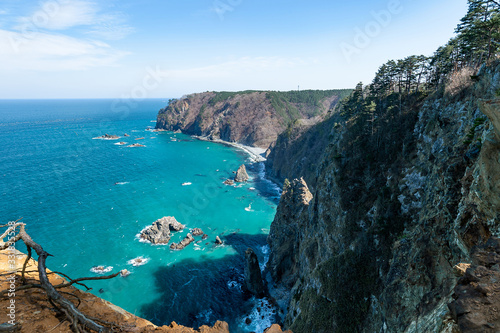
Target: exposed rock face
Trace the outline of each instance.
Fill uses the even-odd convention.
[[[245,264],[245,285],[247,290],[258,297],[263,297],[266,295],[266,291],[261,274],[258,258],[253,249],[250,248],[245,251],[246,266]]]
[[[151,226],[142,231],[140,237],[154,244],[167,244],[170,239],[170,231],[179,231],[185,228],[185,226],[181,224],[173,217],[164,217],[154,222]]]
[[[237,182],[247,182],[249,179],[249,177],[247,173],[246,168],[244,164],[242,164],[238,169],[235,176],[234,181]]]
[[[301,235],[300,230],[301,226],[296,222],[306,218],[309,204],[312,199],[312,195],[303,179],[295,179],[291,183],[286,181],[284,185],[281,199],[273,222],[271,226],[268,242],[271,247],[271,253],[268,265],[273,279],[280,282],[289,288],[293,286],[297,277],[299,261],[295,255],[299,248]]]
[[[220,245],[224,244],[223,243],[219,236],[216,236],[215,244]]]
[[[257,91],[248,91],[236,93],[222,92],[209,92],[190,95],[178,100],[171,101],[169,105],[158,113],[156,128],[174,131],[179,130],[187,134],[207,137],[211,139],[219,139],[230,142],[238,142],[243,144],[257,147],[266,148],[275,141],[279,133],[283,132],[291,122],[297,119],[304,118],[319,121],[317,117],[324,114],[338,103],[340,97],[345,95],[346,90],[332,91],[323,92],[321,97],[314,105],[301,102],[296,103],[285,93]]]
[[[474,250],[472,257],[474,265],[468,268],[463,276],[455,287],[453,296],[454,300],[449,306],[453,317],[457,323],[462,333],[483,332],[500,332],[500,314],[498,310],[500,307],[500,239],[496,238],[492,238],[484,245],[480,246]]]
[[[175,250],[181,250],[185,248],[186,246],[195,241],[193,237],[189,232],[184,239],[183,238],[179,244],[175,243],[173,243],[170,245],[170,249]]]
[[[495,98],[495,88],[500,86],[500,65],[481,69],[479,80],[462,93],[453,96],[433,97],[400,111],[395,107],[378,114],[377,127],[343,120],[337,115],[332,115],[330,126],[313,126],[288,145],[284,141],[274,148],[286,151],[272,152],[270,156],[285,156],[287,147],[303,144],[294,148],[296,156],[306,155],[308,138],[323,136],[320,140],[326,142],[324,150],[315,161],[315,170],[308,172],[307,163],[289,169],[282,161],[274,165],[281,179],[302,174],[313,180],[312,199],[303,200],[306,185],[296,180],[286,184],[269,237],[271,252],[268,268],[277,286],[291,288],[291,294],[287,296],[285,326],[296,333],[307,332],[453,332],[458,326],[451,318],[448,308],[457,280],[453,267],[458,264],[471,262],[471,249],[493,236],[500,237],[500,140],[498,135],[500,104],[498,100],[479,100]],[[322,133],[309,133],[313,128],[329,128]]]
[[[289,330],[283,331],[282,331],[281,327],[277,324],[273,324],[273,325],[265,330],[264,333],[291,333],[293,332]]]

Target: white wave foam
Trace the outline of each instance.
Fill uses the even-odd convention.
[[[267,298],[264,298],[260,300],[255,300],[255,305],[251,312],[245,317],[241,318],[241,322],[239,326],[246,331],[250,332],[263,333],[265,329],[266,329],[272,325],[274,320],[275,314],[277,310],[271,303]],[[246,319],[250,319],[250,324],[246,324]]]
[[[240,291],[241,293],[242,291],[242,285],[236,281],[231,281],[227,282],[227,285],[229,289],[236,289]]]
[[[112,271],[113,269],[113,267],[111,266],[95,266],[91,268],[90,271],[94,273],[101,274],[107,273]]]
[[[264,255],[264,260],[259,264],[261,272],[263,272],[269,260],[270,254],[270,249],[269,245],[265,245],[261,247],[261,251]]]
[[[132,259],[126,262],[129,264],[134,266],[135,267],[144,265],[151,259],[147,258],[142,257],[144,256],[139,256],[139,257]]]
[[[129,182],[116,182],[115,185],[122,185],[129,184]]]

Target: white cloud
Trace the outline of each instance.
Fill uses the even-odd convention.
[[[48,71],[77,70],[83,70],[94,67],[105,66],[116,66],[118,60],[128,53],[116,50],[105,43],[97,41],[83,40],[63,35],[41,33],[37,33],[32,36],[26,36],[21,33],[3,30],[0,30],[0,70],[25,70]]]
[[[86,29],[85,34],[100,38],[112,40],[122,39],[135,30],[126,24],[124,15],[120,13],[104,13],[100,6],[94,2],[83,0],[48,0],[40,4],[39,8],[30,15],[19,18],[15,30],[21,31],[32,30],[41,30],[62,31],[77,27],[82,27]]]
[[[8,14],[8,11],[4,9],[0,9],[0,15],[4,15]]]

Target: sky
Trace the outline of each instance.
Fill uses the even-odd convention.
[[[386,61],[416,54],[430,55],[454,36],[454,29],[467,10],[467,0],[197,0],[0,0],[0,99],[55,98],[175,98],[190,93],[210,91],[325,89],[352,88],[359,82],[370,83],[377,69]]]

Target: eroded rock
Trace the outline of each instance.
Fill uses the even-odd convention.
[[[152,225],[145,229],[141,233],[140,238],[148,241],[154,244],[167,244],[170,240],[170,231],[180,231],[186,227],[180,223],[174,217],[168,216],[170,217],[164,217],[155,221]]]
[[[236,173],[236,175],[234,179],[235,182],[245,182],[249,180],[249,177],[246,171],[246,168],[244,164],[242,164],[238,169]]]
[[[193,237],[189,232],[184,239],[179,243],[173,243],[170,245],[170,249],[175,250],[181,250],[191,243],[195,241]]]
[[[248,248],[245,253],[245,257],[246,261],[244,275],[245,273],[245,286],[248,291],[258,297],[262,297],[266,295],[267,292],[262,279],[259,263],[257,256],[252,248]]]

